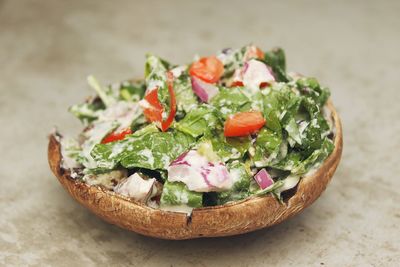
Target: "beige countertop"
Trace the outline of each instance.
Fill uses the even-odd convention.
[[[400,266],[400,166],[399,162],[400,140],[399,70],[400,64],[400,1],[292,1],[284,3],[273,1],[120,1],[0,1],[0,208],[0,266],[96,266],[104,265],[161,266]],[[144,53],[150,51],[179,63],[187,62],[196,52],[204,56],[224,47],[238,47],[251,41],[265,49],[278,45],[286,49],[289,69],[316,77],[331,88],[333,100],[342,118],[344,129],[344,152],[341,164],[327,190],[316,203],[299,215],[275,227],[236,237],[179,241],[168,241],[149,238],[125,231],[100,220],[70,198],[49,170],[46,157],[47,135],[55,124],[64,132],[77,132],[81,125],[66,111],[69,105],[80,101],[90,93],[85,80],[86,75],[94,74],[104,83],[143,75]]]

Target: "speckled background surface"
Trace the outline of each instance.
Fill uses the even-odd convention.
[[[102,265],[167,266],[400,266],[400,170],[399,157],[400,143],[399,96],[400,38],[398,28],[400,24],[400,1],[293,1],[284,3],[260,1],[117,1],[0,1],[0,265],[9,266],[98,266]],[[275,227],[236,237],[185,241],[167,241],[148,238],[125,231],[102,221],[72,200],[49,171],[46,155],[47,141],[46,136],[55,124],[64,132],[75,133],[81,126],[66,110],[69,105],[78,102],[91,93],[85,82],[86,75],[92,73],[105,83],[143,75],[144,53],[151,51],[181,64],[192,57],[194,53],[205,55],[224,47],[238,47],[251,41],[264,48],[280,45],[286,49],[289,69],[318,77],[322,83],[331,86],[333,99],[342,117],[344,128],[344,154],[336,175],[327,190],[315,204],[298,216]]]

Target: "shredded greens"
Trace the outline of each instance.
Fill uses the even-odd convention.
[[[119,169],[129,173],[139,172],[144,178],[157,178],[162,189],[154,203],[162,208],[179,207],[195,208],[207,205],[221,205],[229,202],[270,193],[279,198],[281,192],[295,186],[300,178],[321,164],[334,149],[331,124],[323,109],[330,95],[329,89],[320,85],[317,79],[303,76],[295,77],[287,75],[285,53],[280,47],[264,52],[251,44],[238,49],[226,49],[216,56],[224,70],[218,81],[212,85],[218,87],[218,93],[205,102],[197,95],[202,88],[194,90],[192,83],[193,73],[190,69],[193,63],[177,66],[149,53],[146,58],[144,79],[124,82],[113,86],[104,87],[92,76],[88,76],[88,83],[98,95],[83,103],[72,106],[69,111],[86,125],[78,141],[65,143],[66,155],[78,164],[85,174],[105,174]],[[260,128],[248,134],[227,137],[224,130],[228,121],[238,114],[248,112],[259,112],[265,121]],[[207,184],[210,190],[202,191],[189,190],[190,186],[179,180],[171,181],[169,175],[170,167],[178,164],[174,171],[182,171],[183,176],[199,177],[205,181],[192,181]],[[263,189],[254,177],[262,169],[271,175],[272,184]],[[161,112],[162,121],[173,115],[173,120],[170,125],[161,131],[150,112]],[[253,66],[251,74],[246,74],[250,60],[254,58],[270,72],[269,76],[257,72],[261,69]],[[243,77],[256,79],[257,91],[251,90],[240,82]],[[153,90],[157,90],[156,98],[152,103],[142,100]],[[168,87],[168,78],[173,75],[173,95]],[[221,188],[217,184],[222,179],[227,179]],[[246,127],[246,122],[241,122],[236,127]],[[212,174],[216,169],[222,173]],[[191,151],[190,158],[184,156]],[[202,173],[191,173],[199,169]],[[171,106],[176,100],[176,108]]]

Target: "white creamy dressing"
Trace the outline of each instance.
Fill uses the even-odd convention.
[[[81,155],[88,161],[84,162],[84,166],[90,169],[96,168],[97,164],[90,154],[96,144],[99,144],[107,134],[114,130],[118,125],[115,121],[105,121],[101,122],[98,122],[94,124],[93,123],[93,128],[83,133],[86,138],[85,142],[82,145],[82,150]]]
[[[99,115],[99,121],[116,121],[119,125],[118,130],[122,130],[128,128],[134,120],[138,118],[141,114],[141,110],[138,104],[130,102],[124,101],[120,101],[105,110]]]
[[[277,189],[277,193],[278,191],[279,193],[293,188],[297,185],[300,179],[300,176],[292,175],[289,176],[282,181],[284,182],[283,186]]]
[[[220,110],[221,113],[225,115],[229,114],[231,110],[226,107],[223,106]]]
[[[110,106],[110,107],[99,113],[99,119],[94,123],[92,128],[85,132],[83,134],[86,139],[82,145],[82,150],[81,155],[88,160],[84,163],[85,167],[92,169],[98,167],[95,161],[90,154],[96,144],[99,144],[110,132],[114,131],[120,131],[130,127],[131,123],[136,119],[142,114],[138,104],[124,101],[120,101]],[[109,158],[111,158],[125,149],[120,146],[115,146]]]
[[[137,154],[146,158],[147,158],[148,162],[152,167],[154,163],[154,158],[151,150],[149,149],[145,149],[143,150],[138,152]]]
[[[118,143],[113,146],[111,154],[109,155],[109,159],[111,159],[118,155],[124,151],[126,147],[126,144],[122,143]]]
[[[79,144],[78,143],[75,139],[69,138],[60,138],[61,151],[62,159],[62,167],[65,169],[71,169],[81,167],[81,163],[77,162],[75,158],[71,156],[71,153],[73,153],[74,148],[79,148]]]
[[[171,70],[170,70],[174,77],[175,78],[179,78],[182,74],[187,68],[187,66],[185,65],[180,66],[176,67]]]
[[[241,173],[240,169],[236,169],[238,168],[230,170],[230,177],[232,178],[233,184],[234,184],[241,180],[242,173]]]
[[[113,188],[116,193],[117,193],[136,200],[146,202],[151,196],[153,192],[153,188],[157,179],[153,178],[147,180],[143,179],[139,174],[135,173],[119,184]]]
[[[159,80],[151,79],[153,80],[149,80],[148,82],[146,94],[147,94],[153,90],[155,90],[155,89],[163,87],[165,82],[161,80]]]

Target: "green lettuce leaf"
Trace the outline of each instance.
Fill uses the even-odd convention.
[[[119,163],[126,168],[144,168],[152,170],[165,170],[172,161],[184,152],[194,145],[195,140],[190,136],[178,131],[160,132],[153,130],[154,125],[153,124],[149,130],[134,134],[121,141],[105,144],[99,144],[95,146],[91,153],[92,156],[97,163],[98,168],[112,169]]]
[[[180,131],[190,135],[195,138],[199,137],[203,135],[208,131],[215,129],[218,127],[222,127],[219,119],[218,114],[215,108],[211,106],[206,104],[202,104],[197,108],[192,110],[181,120],[172,126]]]
[[[69,112],[70,112],[76,117],[84,124],[87,125],[94,121],[98,119],[99,113],[96,111],[103,109],[104,109],[104,104],[103,106],[102,102],[96,101],[98,102],[88,103],[83,103],[74,105],[69,108]]]
[[[174,79],[174,90],[176,99],[177,107],[177,112],[182,114],[186,114],[199,106],[199,102],[197,98],[192,89],[191,81],[190,76],[186,73],[188,72],[183,72],[178,78]]]
[[[160,203],[161,207],[164,206],[169,206],[184,205],[195,208],[202,206],[203,194],[198,192],[190,191],[184,183],[178,182],[172,182],[166,181],[164,184],[163,191],[161,196]]]
[[[137,102],[143,98],[146,90],[146,88],[144,80],[137,80],[133,81],[128,81],[124,82],[120,85],[119,92],[120,99],[127,101]]]
[[[300,175],[305,173],[311,169],[312,167],[326,159],[332,152],[334,148],[334,144],[333,143],[330,139],[326,138],[324,138],[320,149],[314,150],[311,155],[304,160],[300,162],[292,169],[292,173],[295,174]]]
[[[220,111],[221,115],[224,119],[229,115],[234,114],[238,112],[249,111],[251,108],[251,100],[244,92],[245,89],[240,87],[226,88],[222,87],[217,95],[212,98],[210,104],[214,106],[218,110]]]
[[[302,94],[303,95],[307,97],[311,97],[318,105],[319,107],[323,107],[328,99],[330,95],[330,90],[326,87],[322,87],[319,83],[315,78],[314,78],[305,77],[301,78],[296,81],[296,85],[298,86],[299,90]]]
[[[265,53],[264,56],[263,62],[270,66],[278,82],[287,82],[290,80],[289,79],[286,73],[286,65],[285,54],[282,48],[275,48]]]
[[[102,87],[95,77],[93,76],[88,76],[87,79],[88,83],[96,92],[99,97],[106,107],[110,107],[116,103],[118,99],[114,92],[110,86],[106,87]]]
[[[220,157],[222,161],[226,162],[230,160],[243,158],[245,154],[251,146],[251,140],[249,136],[243,137],[225,137],[222,131],[209,131],[204,138],[210,141],[212,145],[214,152]]]
[[[262,167],[269,166],[272,161],[276,160],[280,152],[283,141],[283,137],[281,132],[279,131],[276,132],[264,127],[259,132],[253,147],[254,149],[252,154],[252,159],[256,167]]]

